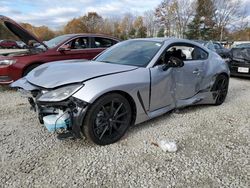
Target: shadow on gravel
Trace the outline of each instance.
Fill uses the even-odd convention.
[[[200,110],[204,108],[215,108],[219,106],[215,106],[208,104],[206,105],[201,105],[189,106],[178,109],[175,109],[160,116],[147,121],[130,127],[130,128],[127,133],[128,133],[127,137],[130,134],[133,134],[141,130],[141,129],[148,128],[152,124],[157,124],[155,125],[156,127],[158,123],[159,125],[163,119],[167,123],[168,121],[171,117],[174,114],[178,116],[178,114],[188,114],[193,113]]]
[[[243,80],[250,81],[250,77],[238,76],[232,76],[231,74],[230,79],[233,79],[231,78],[241,81],[239,80]]]

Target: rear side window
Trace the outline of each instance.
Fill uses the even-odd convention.
[[[170,56],[174,56],[180,59],[185,61],[198,60],[204,60],[208,58],[208,53],[206,52],[202,49],[196,46],[186,45],[176,45],[171,47],[167,50],[167,54]]]
[[[96,38],[92,38],[94,39],[93,48],[106,48],[110,47],[115,44],[117,43],[117,42],[111,39],[98,37],[94,37]]]

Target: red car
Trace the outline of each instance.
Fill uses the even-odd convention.
[[[15,41],[11,40],[4,40],[0,41],[0,49],[3,48],[15,48],[13,49],[19,48],[19,47]]]
[[[8,29],[22,40],[25,44],[29,45],[29,49],[26,51],[13,56],[0,56],[0,84],[9,84],[18,79],[24,76],[33,69],[41,64],[53,61],[72,59],[86,59],[90,60],[107,48],[119,42],[118,39],[103,35],[97,34],[71,34],[59,36],[54,38],[50,40],[45,43],[40,40],[31,33],[26,30],[12,20],[4,16],[0,16],[0,22],[3,22],[4,26],[8,28]],[[40,46],[34,47],[33,43],[40,43]]]

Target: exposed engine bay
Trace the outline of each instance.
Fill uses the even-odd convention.
[[[36,54],[43,52],[44,50],[40,48],[33,48],[29,49],[8,49],[0,50],[0,56],[6,56],[10,57],[17,56],[27,55]]]

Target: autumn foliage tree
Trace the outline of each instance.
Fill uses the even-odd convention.
[[[27,30],[36,35],[39,39],[44,40],[49,40],[55,36],[55,35],[54,31],[53,31],[46,26],[42,26],[38,27],[32,25],[28,23],[21,23],[22,28],[23,27]]]
[[[64,29],[64,33],[99,33],[101,32],[104,21],[102,17],[95,12],[90,12],[85,15],[81,17],[75,18],[70,21],[65,25]]]
[[[9,31],[8,30],[1,22],[0,25],[0,39],[13,39],[17,40],[17,37],[16,37]]]
[[[63,30],[65,31],[62,31],[66,34],[78,33],[82,33],[87,32],[87,27],[85,23],[83,22],[82,21],[80,18],[75,18],[71,20],[65,25]]]
[[[22,26],[43,40],[49,40],[55,36],[72,33],[97,33],[110,35],[125,40],[132,38],[157,37],[173,37],[195,39],[209,40],[238,39],[249,39],[249,29],[246,29],[249,23],[244,23],[244,12],[242,9],[242,0],[163,0],[156,8],[155,10],[149,10],[140,15],[136,15],[129,13],[114,17],[103,17],[96,12],[89,12],[79,17],[74,18],[67,22],[61,30],[54,31],[46,26],[37,27],[27,23],[23,23]],[[7,39],[11,38],[17,40],[3,25],[0,25],[0,39]]]

